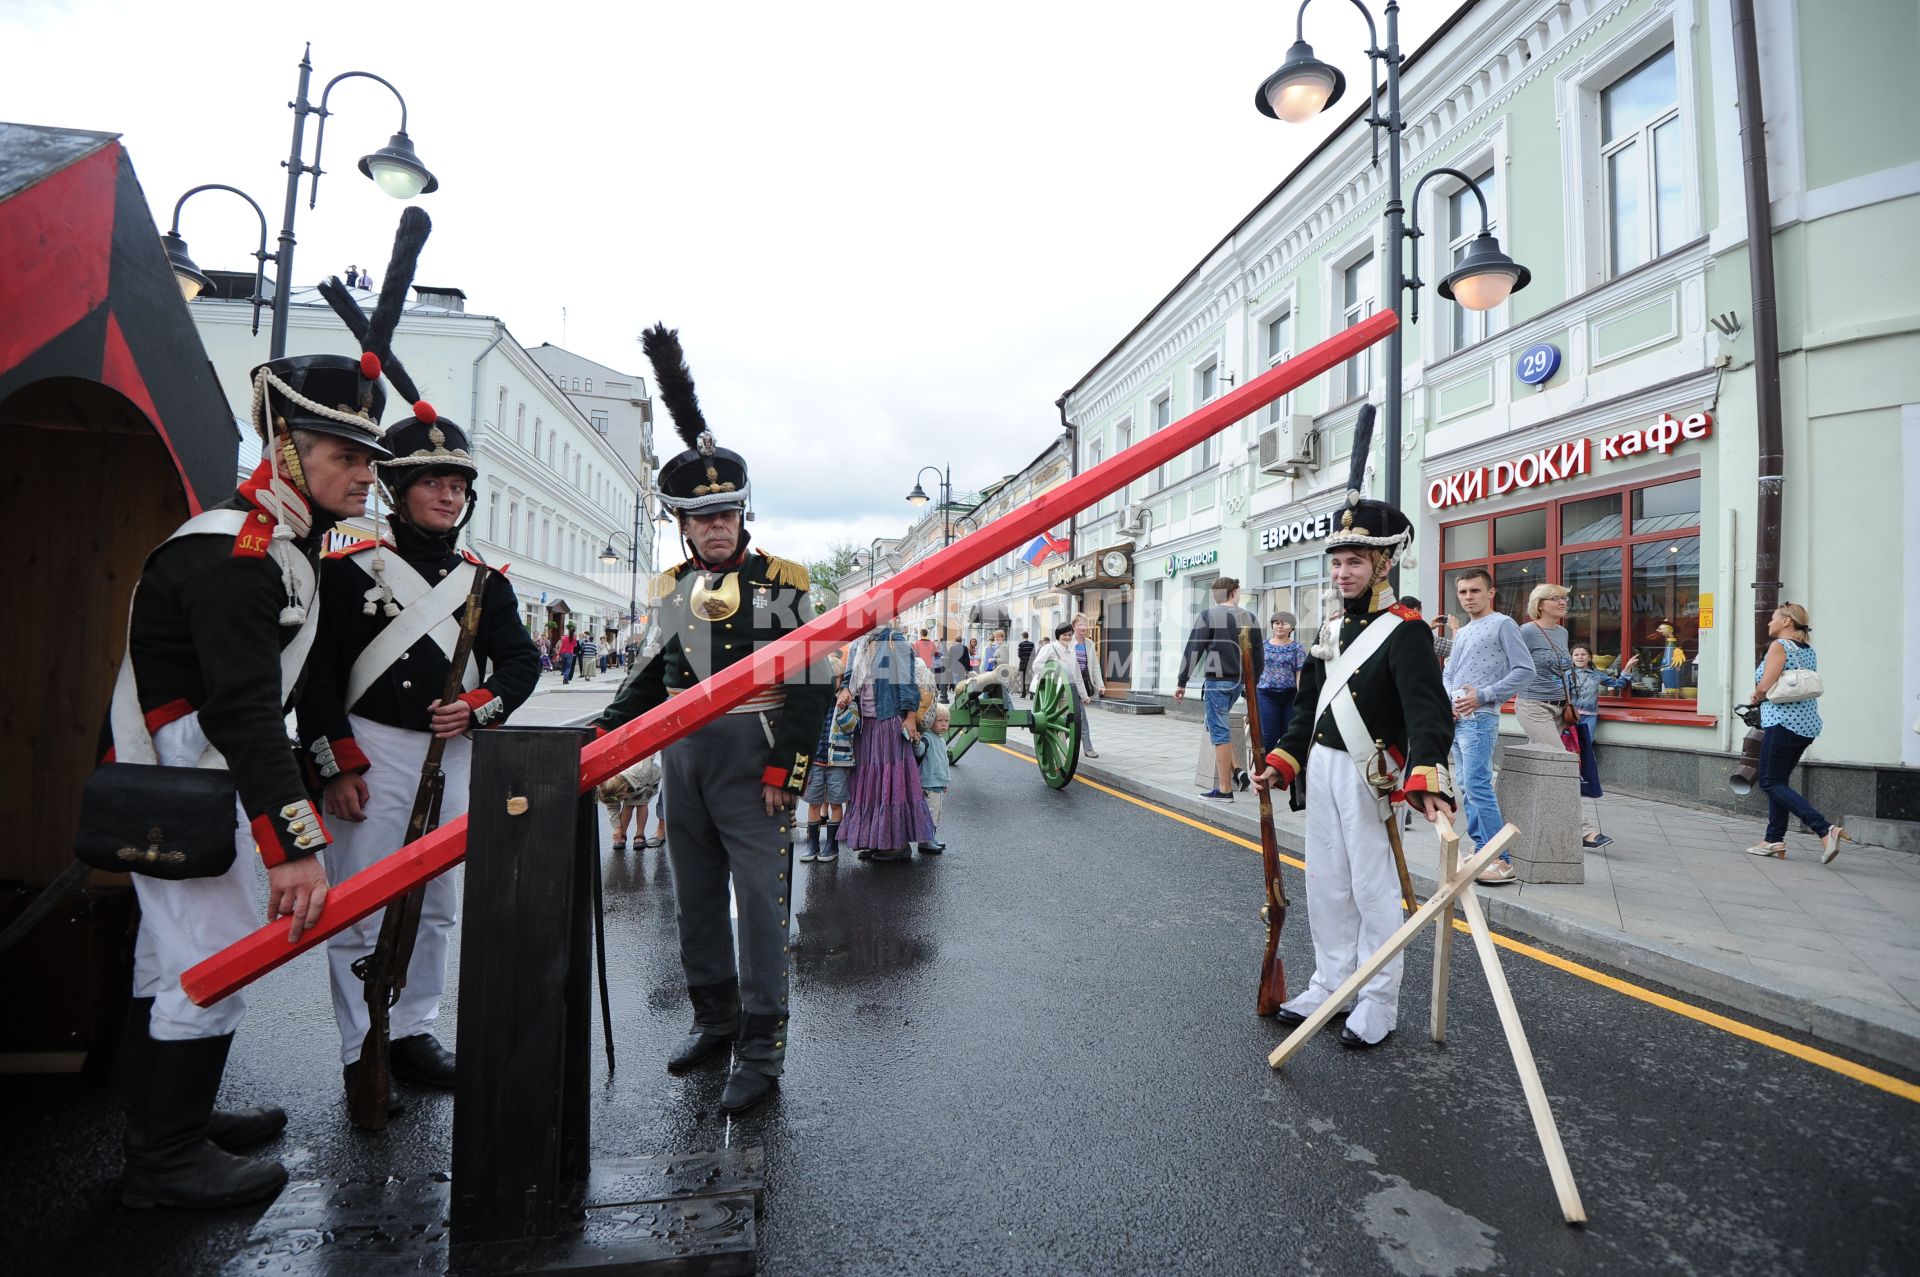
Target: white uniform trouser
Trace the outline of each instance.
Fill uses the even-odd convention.
[[[1306,882],[1309,927],[1315,950],[1316,968],[1306,990],[1286,1003],[1286,1009],[1306,1016],[1324,1004],[1353,973],[1361,961],[1384,945],[1404,921],[1397,874],[1375,793],[1364,782],[1348,753],[1315,744],[1307,767]],[[1396,1026],[1403,958],[1397,954],[1359,993],[1346,1027],[1370,1044],[1379,1041]]]
[[[252,933],[264,920],[258,896],[260,871],[258,857],[246,815],[236,801],[235,862],[226,872],[215,877],[170,881],[139,874],[132,875],[141,914],[135,957],[133,996],[155,999],[148,1029],[155,1040],[186,1040],[230,1035],[236,1030],[245,1009],[244,995],[237,992],[209,1007],[194,1006],[181,989],[182,972]],[[208,745],[195,712],[165,725],[153,736],[157,763],[169,766],[194,767]]]
[[[353,737],[371,764],[362,777],[369,791],[361,823],[327,817],[333,844],[328,853],[329,876],[336,884],[401,848],[431,734],[388,726],[350,714]],[[444,986],[447,940],[455,921],[459,890],[457,873],[449,871],[426,883],[419,928],[404,988],[389,1013],[389,1039],[396,1040],[428,1031],[437,1019]],[[333,1003],[341,1037],[342,1063],[357,1062],[369,1024],[363,982],[351,972],[352,963],[375,949],[385,910],[378,911],[336,934],[327,945]],[[440,816],[443,824],[467,813],[472,745],[468,738],[449,739],[441,759],[445,780]]]

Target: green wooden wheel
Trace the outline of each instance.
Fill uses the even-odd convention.
[[[1073,692],[1065,674],[1058,666],[1049,665],[1034,690],[1031,729],[1038,766],[1047,785],[1055,789],[1062,789],[1071,782],[1077,768],[1080,746],[1080,735]]]

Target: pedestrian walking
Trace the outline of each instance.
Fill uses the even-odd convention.
[[[788,1041],[788,957],[792,864],[789,833],[793,804],[805,787],[812,749],[834,693],[823,664],[795,669],[784,683],[763,689],[664,749],[662,781],[682,965],[695,1020],[666,1066],[682,1074],[732,1046],[734,1059],[719,1101],[722,1111],[738,1114],[765,1099],[782,1073]],[[744,519],[751,499],[747,463],[740,454],[718,446],[703,417],[677,334],[658,325],[643,332],[642,344],[654,370],[656,388],[687,448],[660,466],[657,487],[661,503],[675,514],[689,557],[655,577],[650,596],[664,640],[658,650],[626,676],[612,703],[592,724],[610,732],[807,624],[814,617],[806,566],[753,549]],[[738,900],[738,958],[729,901]]]
[[[1783,602],[1771,615],[1767,630],[1771,641],[1754,677],[1755,686],[1748,704],[1759,707],[1763,737],[1756,781],[1768,800],[1768,821],[1761,841],[1746,849],[1750,854],[1785,859],[1788,816],[1796,817],[1821,840],[1823,864],[1836,858],[1841,841],[1854,841],[1841,825],[1834,824],[1788,783],[1792,772],[1824,726],[1817,704],[1823,688],[1818,676],[1817,654],[1810,641],[1811,621],[1804,606]]]
[[[1298,675],[1307,658],[1306,650],[1294,637],[1296,622],[1294,613],[1275,612],[1270,619],[1268,636],[1263,645],[1262,664],[1257,687],[1262,733],[1261,751],[1263,756],[1284,733],[1293,711]]]
[[[1306,780],[1306,891],[1316,966],[1308,986],[1276,1013],[1282,1025],[1297,1025],[1324,1004],[1354,972],[1361,960],[1381,948],[1403,922],[1397,854],[1398,820],[1390,795],[1397,791],[1427,819],[1456,805],[1446,762],[1454,729],[1427,625],[1397,600],[1387,580],[1395,557],[1413,542],[1412,523],[1393,506],[1360,496],[1371,428],[1371,410],[1364,410],[1354,445],[1346,505],[1326,543],[1330,580],[1341,599],[1338,617],[1330,614],[1299,681],[1299,696],[1314,709],[1294,715],[1280,744],[1266,756],[1261,785],[1288,784],[1303,774]],[[1338,1039],[1345,1048],[1364,1049],[1382,1044],[1396,1028],[1403,955],[1397,955],[1362,987]]]
[[[1428,619],[1427,623],[1433,634],[1436,658],[1443,668],[1452,648],[1452,638],[1450,632],[1453,620],[1444,610]],[[1415,596],[1403,595],[1401,599],[1402,605],[1413,611],[1425,614],[1424,604]]]
[[[570,684],[576,671],[579,645],[572,625],[568,625],[566,631],[556,646],[556,654],[559,658],[563,684]]]
[[[1222,576],[1210,584],[1211,605],[1201,612],[1188,636],[1174,695],[1176,701],[1184,700],[1188,683],[1196,676],[1202,680],[1206,730],[1215,754],[1215,786],[1200,797],[1231,802],[1235,787],[1235,769],[1229,714],[1245,688],[1238,634],[1257,625],[1256,617],[1238,606],[1239,580]],[[1258,666],[1266,649],[1264,644],[1249,649]]]
[[[930,671],[938,670],[941,664],[939,651],[927,628],[922,628],[914,645],[915,654],[922,665]]]
[[[934,840],[917,844],[922,854],[943,854],[947,847],[939,832],[945,796],[950,786],[950,763],[948,751],[947,734],[951,727],[950,709],[946,706],[936,706],[933,711],[932,731],[921,733],[913,743],[915,756],[919,763],[922,790],[934,829]]]
[[[1030,689],[1032,664],[1036,646],[1027,631],[1022,631],[1016,650],[1018,665],[1017,677],[1019,695],[1027,695]]]
[[[850,794],[855,742],[860,717],[855,706],[839,704],[837,700],[823,722],[802,799],[807,805],[807,843],[797,858],[803,862],[835,862],[838,857],[838,832]],[[838,653],[829,656],[830,671],[836,686],[843,680],[846,659]]]
[[[1498,739],[1500,707],[1535,674],[1530,654],[1513,619],[1497,610],[1493,577],[1487,569],[1475,567],[1462,572],[1456,580],[1456,596],[1469,620],[1458,629],[1442,676],[1454,717],[1455,779],[1465,807],[1468,835],[1475,847],[1485,845],[1505,824],[1493,786],[1492,762]],[[1496,887],[1516,882],[1509,855],[1504,853],[1478,875],[1475,882]]]
[[[885,622],[854,646],[844,684],[836,699],[836,709],[856,708],[860,719],[855,741],[853,776],[841,835],[860,859],[886,863],[908,861],[910,845],[934,838],[933,822],[922,789],[912,744],[919,734],[922,715],[931,711],[931,699],[924,694],[916,674],[917,659],[902,630]]]
[[[991,672],[1009,664],[1009,656],[1006,631],[997,629],[992,634],[981,664],[981,672]]]
[[[1049,666],[1057,667],[1067,682],[1072,695],[1082,754],[1086,758],[1100,757],[1092,745],[1087,705],[1104,693],[1104,683],[1099,681],[1098,661],[1089,659],[1082,663],[1086,648],[1075,641],[1075,625],[1070,621],[1056,626],[1053,639],[1039,649],[1033,664],[1033,681],[1035,686],[1044,677]]]
[[[1577,711],[1573,702],[1569,637],[1563,623],[1568,609],[1570,591],[1563,585],[1543,582],[1532,589],[1527,603],[1528,623],[1519,627],[1534,673],[1515,695],[1515,717],[1530,744],[1540,747],[1567,749],[1566,735],[1572,732],[1577,755]],[[1600,832],[1581,808],[1580,819],[1583,846],[1591,850],[1603,844],[1596,842]]]
[[[940,701],[949,701],[954,693],[954,689],[969,676],[972,670],[971,654],[967,644],[956,635],[947,643],[943,653],[943,660],[938,672],[940,684]]]
[[[458,536],[477,508],[475,452],[463,428],[421,403],[382,437],[392,457],[375,465],[390,523],[388,538],[359,542],[323,562],[320,583],[323,619],[298,716],[299,733],[324,784],[324,811],[334,823],[330,865],[341,878],[360,873],[404,846],[424,762],[435,739],[442,739],[440,820],[449,822],[467,813],[473,730],[502,724],[535,691],[538,658],[519,616],[519,602],[507,578],[459,549]],[[418,927],[403,984],[388,1013],[391,1072],[402,1080],[443,1090],[455,1085],[455,1058],[433,1034],[446,984],[446,959],[459,901],[459,883],[444,874],[425,884]],[[327,963],[346,1091],[353,1094],[370,1020],[364,980],[354,971],[376,948],[386,912],[382,909],[337,932],[327,943]],[[457,696],[443,703],[451,654],[447,633],[457,634],[479,573],[479,622]]]
[[[534,640],[537,652],[540,659],[542,672],[550,671],[554,668],[553,653],[553,639],[543,631]]]
[[[607,810],[612,837],[612,850],[621,851],[628,847],[628,831],[639,817],[634,832],[634,844],[640,848],[664,845],[664,819],[658,825],[659,835],[657,839],[647,836],[648,810],[658,796],[662,780],[662,770],[658,755],[648,755],[615,775],[597,788],[596,795]]]
[[[225,1209],[273,1197],[288,1179],[280,1162],[235,1155],[278,1136],[288,1118],[278,1105],[217,1112],[214,1105],[247,996],[237,993],[203,1008],[187,998],[180,981],[185,970],[249,936],[260,924],[257,864],[265,866],[267,917],[289,921],[288,938],[295,941],[322,916],[330,883],[320,855],[331,837],[314,808],[284,719],[296,700],[320,617],[317,567],[327,533],[340,520],[364,514],[375,460],[386,456],[375,427],[384,407],[384,390],[355,357],[305,354],[264,363],[251,372],[254,428],[264,446],[261,463],[227,500],[185,522],[148,557],[133,591],[127,647],[108,724],[114,762],[191,769],[213,785],[228,776],[233,794],[204,791],[196,806],[182,786],[165,800],[133,795],[125,820],[115,821],[112,802],[89,808],[82,820],[125,824],[102,833],[147,847],[150,828],[204,827],[207,809],[232,810],[231,855],[185,865],[179,877],[155,877],[132,864],[139,916],[126,1042],[118,1063],[126,1112],[121,1200],[126,1206]],[[133,782],[124,766],[117,776],[97,773],[88,790]]]
[[[578,642],[576,658],[576,666],[585,681],[592,681],[595,675],[598,652],[598,648],[590,630],[581,636]]]

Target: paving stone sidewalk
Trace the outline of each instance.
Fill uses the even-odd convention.
[[[1517,885],[1479,890],[1493,923],[1637,975],[1913,1069],[1920,1069],[1920,856],[1845,843],[1833,864],[1821,865],[1818,841],[1803,833],[1789,834],[1786,861],[1744,855],[1762,831],[1751,820],[1612,793],[1600,805],[1604,830],[1616,841],[1587,857],[1584,885]],[[1203,726],[1178,716],[1094,712],[1089,723],[1099,758],[1082,760],[1078,774],[1256,839],[1257,807],[1249,793],[1230,803],[1202,799],[1193,781]],[[1408,839],[1408,863],[1418,891],[1432,890],[1437,866],[1436,843],[1414,829]],[[1299,855],[1304,849],[1302,817],[1277,803],[1276,824],[1283,850]],[[1008,744],[1029,749],[1027,735],[1014,731]]]

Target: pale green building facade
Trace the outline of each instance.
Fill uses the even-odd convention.
[[[1746,729],[1730,713],[1751,691],[1757,454],[1752,295],[1729,0],[1476,0],[1410,57],[1403,80],[1405,190],[1441,166],[1463,170],[1487,188],[1494,231],[1532,283],[1483,316],[1421,292],[1418,323],[1406,326],[1402,505],[1417,521],[1401,589],[1438,611],[1464,567],[1490,568],[1509,612],[1542,580],[1572,588],[1571,635],[1617,672],[1638,656],[1630,687],[1603,702],[1599,736],[1606,775],[1623,788],[1732,805],[1724,779]],[[1785,443],[1782,597],[1809,607],[1827,684],[1823,732],[1808,756],[1810,798],[1833,813],[1920,820],[1920,469],[1920,80],[1920,7],[1907,0],[1756,0],[1769,165]],[[1078,519],[1075,555],[1124,546],[1137,564],[1133,582],[1085,591],[1080,605],[1097,615],[1107,668],[1140,692],[1171,693],[1181,641],[1212,577],[1241,579],[1249,607],[1317,621],[1325,517],[1335,510],[1360,405],[1381,396],[1383,346],[1324,375]],[[1353,115],[1232,231],[1064,397],[1085,468],[1390,302],[1384,293],[1386,170],[1372,167],[1360,91],[1335,108]],[[1441,176],[1409,208],[1424,234],[1408,252],[1409,271],[1434,282],[1480,226],[1472,195]]]

